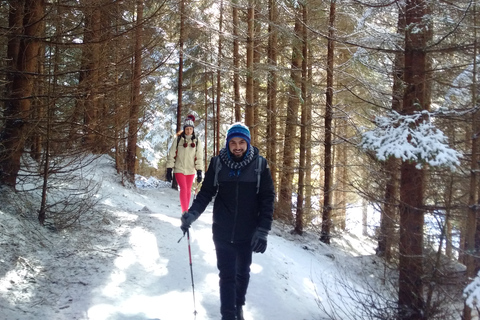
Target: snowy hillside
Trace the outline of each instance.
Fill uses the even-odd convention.
[[[86,178],[102,182],[97,213],[83,215],[77,226],[61,232],[39,227],[34,214],[9,205],[3,205],[0,209],[0,297],[1,319],[68,319],[140,319],[178,320],[183,319],[220,319],[219,309],[218,279],[213,242],[211,238],[211,205],[192,227],[191,235],[194,281],[194,291],[192,287],[186,237],[181,239],[179,193],[172,189],[165,182],[138,180],[138,188],[123,187],[109,157],[103,157],[92,163],[93,173]],[[332,246],[322,245],[315,234],[307,234],[302,237],[292,235],[277,222],[270,236],[266,253],[254,255],[251,278],[245,309],[245,318],[259,320],[305,320],[328,319],[328,314],[348,312],[337,319],[354,319],[350,315],[361,312],[352,296],[366,289],[365,282],[373,274],[380,275],[384,272],[382,263],[374,255],[373,242],[358,235],[346,234],[334,239]],[[12,197],[3,190],[0,202],[6,203],[6,197]],[[375,286],[375,281],[368,280],[369,286]]]

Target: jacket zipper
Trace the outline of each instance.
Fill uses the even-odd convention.
[[[236,186],[236,190],[235,197],[236,203],[235,207],[234,222],[232,232],[231,243],[234,243],[234,239],[235,235],[237,221],[238,215],[238,193],[239,177],[237,177]]]

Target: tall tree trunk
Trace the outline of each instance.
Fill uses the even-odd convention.
[[[254,99],[253,76],[254,39],[254,27],[255,23],[254,6],[254,0],[248,0],[247,17],[247,32],[246,55],[246,67],[247,71],[246,80],[246,100],[245,119],[245,123],[249,128],[252,136],[252,140],[255,141],[255,137],[253,137],[254,129]]]
[[[217,154],[219,154],[221,148],[220,135],[220,115],[221,93],[221,65],[223,52],[222,51],[222,43],[223,17],[223,0],[221,0],[220,5],[220,12],[219,27],[220,35],[218,41],[218,54],[217,58],[218,62],[216,85],[217,89],[216,102],[216,136]]]
[[[307,79],[308,83],[307,87],[309,88],[306,99],[307,113],[306,136],[306,173],[305,184],[306,188],[305,195],[306,193],[305,202],[305,211],[304,213],[307,217],[308,221],[311,221],[313,212],[312,207],[312,140],[312,95],[311,90],[313,82],[313,69],[312,65],[313,57],[312,50],[310,50],[310,44],[307,48],[308,55],[307,62],[308,62],[307,69]],[[307,41],[308,39],[308,32],[307,34]]]
[[[47,118],[47,114],[46,107],[50,102],[46,99],[47,95],[45,91],[46,86],[43,80],[43,77],[39,77],[36,81],[34,88],[33,95],[40,98],[34,99],[32,102],[32,118],[33,118],[31,131],[32,135],[30,146],[30,153],[32,158],[38,163],[40,163],[42,154],[42,147],[45,137],[39,129],[40,125],[39,124],[43,122],[42,120]],[[37,63],[36,73],[39,75],[45,74],[44,59],[42,58]],[[45,57],[45,46],[42,45],[38,47],[39,51],[37,57]],[[45,21],[44,19],[39,30],[39,34],[45,34]]]
[[[125,145],[124,140],[125,130],[123,129],[124,125],[122,124],[124,116],[122,110],[120,99],[121,99],[118,94],[114,94],[113,103],[113,109],[114,117],[113,121],[114,131],[115,159],[115,166],[118,173],[122,173],[122,184],[123,182],[124,174],[126,171],[125,160]],[[119,79],[119,75],[121,71],[119,65],[119,59],[120,53],[114,50],[112,60],[113,58],[113,78],[115,79],[116,87],[118,88]],[[120,18],[119,10],[118,6],[115,6],[114,17],[114,24],[118,27],[118,21]],[[119,45],[120,41],[117,36],[113,41],[113,45],[116,47]],[[118,34],[118,29],[114,31]],[[117,92],[120,89],[116,89]]]
[[[9,21],[8,34],[7,59],[10,63],[8,67],[9,71],[7,74],[7,93],[11,93],[11,88],[14,76],[14,72],[16,69],[17,64],[17,60],[19,56],[19,50],[22,30],[23,26],[23,22],[25,5],[25,0],[9,0]],[[5,108],[8,108],[9,101],[7,98]]]
[[[474,278],[477,272],[476,256],[478,255],[479,243],[478,237],[480,233],[477,216],[478,198],[478,173],[479,167],[478,162],[479,142],[480,124],[478,111],[474,111],[472,116],[471,131],[471,148],[470,171],[470,177],[467,218],[465,236],[465,251],[464,262],[467,269],[466,276],[469,278]],[[476,79],[477,69],[477,47],[475,41],[473,59],[472,84],[471,90],[473,107],[477,105],[476,97],[477,87]],[[472,319],[472,309],[465,303],[463,313],[463,319],[468,320]],[[476,34],[476,3],[473,4],[474,32],[474,39],[477,39]]]
[[[137,142],[139,125],[138,121],[140,113],[140,105],[141,101],[140,94],[141,76],[142,54],[141,50],[142,46],[143,30],[142,26],[143,18],[143,0],[137,0],[137,17],[135,35],[135,45],[133,79],[133,86],[129,120],[128,135],[126,161],[127,169],[127,177],[131,183],[135,183],[136,163]]]
[[[277,32],[276,25],[277,17],[276,0],[269,0],[268,4],[269,8],[269,23],[268,32],[269,36],[268,43],[268,65],[270,66],[270,70],[268,74],[267,85],[267,159],[269,162],[273,183],[276,191],[277,189],[277,177],[276,139],[277,131],[276,126],[277,122],[276,119],[277,113],[276,108],[277,76],[276,72],[277,60]]]
[[[410,320],[424,319],[425,309],[423,290],[423,237],[424,213],[422,209],[424,189],[424,170],[416,168],[417,163],[410,161],[403,161],[401,165],[400,198],[400,233],[399,256],[399,319]],[[405,91],[403,103],[403,113],[408,115],[423,109],[428,110],[428,101],[426,101],[427,59],[425,49],[427,38],[427,29],[425,23],[427,8],[425,1],[421,0],[408,0],[405,5],[406,25],[412,27],[406,29],[405,38]]]
[[[298,112],[300,100],[301,76],[302,54],[302,23],[298,15],[295,19],[294,36],[292,39],[292,52],[290,76],[291,82],[289,89],[289,94],[287,106],[287,113],[285,133],[283,161],[281,183],[279,189],[279,197],[275,212],[275,217],[288,222],[292,222],[292,190],[294,174],[295,156],[298,143],[296,132],[298,124]]]
[[[302,12],[302,31],[301,29],[302,37],[302,72],[301,91],[302,95],[301,104],[301,119],[300,147],[298,179],[297,206],[295,220],[295,226],[294,230],[296,234],[302,235],[304,230],[304,223],[305,217],[304,213],[305,205],[304,207],[305,189],[306,165],[306,154],[307,124],[307,87],[308,43],[308,32],[307,28],[308,22],[307,8],[305,4],[301,4]]]
[[[327,244],[330,244],[330,235],[332,224],[332,189],[332,178],[333,174],[332,157],[332,131],[333,109],[333,80],[334,58],[334,40],[335,32],[334,28],[336,11],[336,0],[331,0],[330,6],[329,23],[329,35],[327,47],[327,81],[326,100],[325,123],[325,131],[324,172],[324,187],[323,196],[322,219],[322,227],[320,241]]]
[[[35,73],[37,69],[39,56],[39,47],[41,46],[40,33],[43,21],[45,4],[43,0],[25,0],[23,9],[17,6],[19,3],[13,1],[11,8],[19,12],[11,12],[9,24],[16,30],[20,17],[16,15],[23,13],[23,34],[20,34],[19,42],[13,39],[15,36],[15,30],[10,40],[8,49],[10,54],[18,53],[17,58],[13,58],[11,62],[16,62],[16,72],[11,74],[11,83],[7,88],[12,90],[6,94],[8,98],[4,112],[5,122],[3,130],[0,136],[0,143],[4,146],[0,152],[0,183],[16,188],[16,181],[20,167],[20,160],[23,153],[26,141],[29,137],[29,125],[31,114],[32,97],[34,86]]]
[[[232,9],[233,31],[233,65],[234,69],[233,76],[234,100],[234,106],[235,122],[241,122],[242,118],[240,99],[240,86],[239,71],[240,65],[239,42],[239,35],[238,30],[239,26],[238,7],[238,0],[232,0]]]
[[[334,195],[334,202],[335,212],[332,216],[333,225],[339,230],[344,231],[346,228],[346,195],[348,186],[347,185],[347,151],[346,144],[342,143],[335,147],[336,153],[334,162],[336,168],[334,172],[335,179],[334,180],[339,187],[335,188]],[[335,125],[337,131],[336,136],[346,136],[345,127],[340,125]],[[335,123],[342,121],[341,119],[337,119]]]
[[[392,249],[395,232],[394,224],[397,216],[396,210],[397,204],[399,172],[399,160],[394,157],[390,157],[384,164],[384,170],[387,177],[385,188],[384,204],[381,212],[380,231],[377,250],[376,251],[377,255],[382,256],[389,262],[392,257]],[[404,56],[400,53],[396,53],[393,68],[392,106],[392,110],[400,112],[402,108],[404,67]],[[401,35],[405,33],[405,7],[400,5],[399,9],[397,27],[397,33]]]
[[[184,60],[183,56],[184,52],[185,23],[186,15],[185,0],[180,0],[179,4],[180,18],[179,43],[179,59],[177,93],[177,103],[176,126],[176,133],[180,132],[182,129],[183,119],[182,115],[183,105],[183,70]],[[175,174],[173,177],[171,188],[176,190],[178,189],[178,185],[175,178]]]
[[[52,153],[51,147],[52,135],[52,122],[54,122],[56,101],[57,93],[56,95],[60,60],[59,48],[57,43],[60,43],[62,28],[58,20],[56,23],[56,31],[52,42],[56,43],[51,49],[51,59],[53,56],[53,76],[51,90],[46,96],[53,97],[52,101],[45,102],[45,107],[38,108],[40,109],[42,114],[41,117],[47,121],[44,121],[45,128],[44,141],[43,177],[42,192],[40,206],[38,210],[38,214],[37,218],[42,226],[46,220],[48,187],[50,171],[50,157]],[[35,143],[41,143],[42,138],[40,140]]]
[[[85,11],[85,19],[84,42],[82,57],[82,70],[80,73],[79,83],[83,90],[83,95],[79,104],[83,106],[83,114],[85,131],[84,133],[85,137],[83,141],[86,147],[93,152],[99,152],[98,147],[99,138],[97,134],[99,117],[98,97],[99,79],[99,54],[101,23],[101,15],[100,4],[94,3],[87,3]]]
[[[388,262],[392,257],[392,250],[394,235],[394,226],[396,218],[396,201],[398,193],[398,181],[399,177],[398,168],[399,168],[398,159],[390,157],[384,165],[385,174],[388,175],[385,187],[383,210],[381,211],[380,224],[380,230],[378,240],[378,245],[376,250],[376,254],[381,257],[384,257]]]
[[[258,146],[260,145],[259,136],[259,127],[260,123],[259,116],[260,85],[261,84],[258,77],[253,77],[254,72],[252,72],[253,82],[253,140],[253,145]],[[261,23],[255,18],[254,25],[253,55],[253,70],[255,70],[260,63],[261,59],[261,53],[260,48],[262,48],[261,37],[262,37],[261,30]],[[257,6],[255,6],[254,11],[254,16],[257,17],[259,11]]]
[[[179,46],[179,60],[178,77],[177,100],[177,115],[176,132],[182,131],[182,121],[183,87],[183,67],[184,61],[183,56],[184,48],[185,26],[185,0],[180,0],[179,4],[180,6],[179,11],[180,9],[180,23]]]

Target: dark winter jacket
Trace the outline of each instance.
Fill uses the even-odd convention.
[[[210,161],[201,189],[189,210],[198,217],[203,212],[215,195],[212,230],[214,240],[220,240],[232,242],[244,242],[251,241],[254,232],[258,226],[270,231],[273,218],[273,214],[275,194],[271,174],[266,159],[263,163],[259,190],[257,195],[257,177],[256,168],[259,155],[258,149],[252,146],[253,150],[253,157],[250,162],[238,170],[231,170],[222,159],[222,167],[217,176],[218,186],[214,186],[215,175],[214,158]]]

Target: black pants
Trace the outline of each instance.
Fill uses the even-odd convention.
[[[216,249],[217,263],[217,267],[219,271],[219,277],[221,310],[222,319],[235,319],[236,306],[243,306],[245,303],[245,299],[250,277],[250,267],[252,260],[251,242],[241,243],[232,243],[220,241],[214,241]]]

